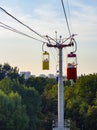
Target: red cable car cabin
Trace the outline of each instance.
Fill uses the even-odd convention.
[[[67,79],[70,80],[76,80],[77,78],[77,59],[76,54],[71,53],[67,55]]]

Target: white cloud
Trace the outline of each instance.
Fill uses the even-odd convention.
[[[35,30],[44,35],[46,34],[50,34],[53,35],[56,30],[62,35],[62,33],[67,35],[67,29],[65,21],[65,19],[60,17],[59,16],[58,12],[55,11],[57,10],[53,10],[53,8],[49,5],[43,5],[39,7],[41,8],[35,8],[32,13],[32,14],[23,14],[22,11],[21,13],[17,7],[14,9],[10,7],[9,9],[11,13],[12,14],[14,15],[23,22],[31,27]],[[73,29],[75,33],[81,34],[81,37],[87,40],[87,35],[90,39],[91,37],[89,36],[95,37],[97,30],[97,15],[95,10],[96,10],[95,8],[89,5],[84,5],[84,3],[78,1],[74,1],[70,3],[73,7],[73,10],[71,7],[72,15],[71,24],[73,25]],[[20,30],[28,33],[27,29],[23,29],[26,28],[22,26],[18,23],[11,19],[7,17],[6,19],[4,18],[2,19],[8,20],[7,21],[8,25],[15,27]],[[29,34],[33,34],[31,33],[29,32]],[[33,16],[31,15],[33,14]],[[16,35],[15,33],[14,35]],[[62,13],[63,15],[63,12]]]
[[[85,4],[87,3],[82,3],[82,1],[78,1],[74,0],[76,1],[72,1],[72,3],[71,3],[73,7],[71,11],[72,17],[72,22],[73,28],[76,32],[77,34],[77,31],[80,36],[78,37],[82,38],[79,40],[86,42],[90,42],[95,41],[96,43],[97,39],[96,37],[97,31],[97,15],[96,10],[97,10],[94,6],[87,4],[89,3]]]
[[[81,64],[83,68],[83,72],[84,70],[85,72],[84,67],[88,66],[86,65],[89,61],[87,62],[87,57],[89,54],[91,50],[91,48],[96,52],[96,49],[94,49],[93,48],[97,48],[93,43],[96,43],[97,41],[97,18],[96,9],[90,5],[87,4],[87,5],[81,2],[73,0],[71,4],[72,4],[71,13],[71,22],[73,30],[73,32],[78,34],[78,38],[77,38],[79,42],[78,44],[79,48],[78,47],[78,52],[81,56],[78,57],[80,63],[78,63],[80,67],[80,72],[81,70]],[[53,37],[55,37],[55,31],[58,31],[59,36],[60,35],[67,36],[67,32],[68,33],[65,20],[63,16],[63,12],[60,13],[49,5],[44,5],[39,8],[36,8],[32,10],[31,14],[26,14],[24,13],[16,7],[16,9],[10,8],[12,7],[8,8],[8,10],[9,12],[14,15],[20,20],[31,27],[33,29],[40,33],[40,34],[47,35],[47,34]],[[32,50],[29,52],[31,56],[28,62],[32,63],[33,66],[35,66],[33,62],[34,61],[36,57],[32,56],[36,54],[36,49],[37,51],[37,55],[40,55],[40,51],[37,49],[41,48],[41,44],[39,47],[35,48],[35,47],[37,43],[35,42],[33,42],[34,44],[31,46],[32,43],[31,41],[25,38],[15,34],[16,33],[10,33],[3,30],[1,31],[0,32],[0,39],[3,37],[7,38],[11,38],[8,42],[12,42],[15,44],[19,43],[23,44],[21,45],[18,44],[19,46],[20,47],[24,49],[25,48],[28,47],[28,48],[27,51],[31,47],[32,47]],[[21,25],[13,20],[7,17],[1,17],[1,14],[0,16],[0,20],[5,19],[7,24],[14,27],[19,30],[31,35],[32,36],[37,36],[35,35],[26,29]],[[16,54],[14,54],[15,56],[13,57],[18,57],[17,58],[17,62],[19,57],[19,61],[21,59],[21,55],[20,57]],[[84,63],[83,58],[86,53],[88,54],[84,57],[86,58],[85,60],[87,63]],[[16,50],[14,47],[10,49],[13,49],[16,52],[13,53],[16,53],[17,50],[18,52],[18,46]],[[31,43],[29,48],[26,44],[27,42]],[[25,58],[26,56],[25,52],[21,51],[24,55]],[[31,57],[34,57],[34,60],[31,61]],[[92,60],[94,59],[91,59],[91,67],[93,62]],[[90,53],[94,55],[95,54],[96,56],[96,53],[92,53]],[[25,66],[26,64],[26,59],[25,61]],[[93,44],[93,46],[91,45],[89,44]],[[21,61],[24,60],[23,58]],[[12,47],[11,44],[10,47]],[[37,60],[39,58],[38,56]],[[11,51],[10,54],[11,56]]]

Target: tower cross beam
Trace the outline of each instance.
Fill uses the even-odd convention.
[[[58,43],[54,45],[49,43],[47,43],[47,47],[52,47],[61,49],[65,47],[70,47],[74,45],[73,43],[65,44],[58,44]]]

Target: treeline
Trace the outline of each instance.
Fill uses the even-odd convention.
[[[72,130],[97,130],[97,74],[91,74],[89,75],[84,75],[79,78],[76,82],[76,83],[73,87],[69,86],[71,87],[66,86],[65,89],[65,97],[66,117],[71,119],[72,126]],[[80,129],[77,129],[78,128]]]
[[[31,77],[28,79],[24,79],[24,77],[19,75],[19,71],[17,67],[12,67],[8,64],[7,63],[3,65],[0,65],[0,129],[3,130],[52,130],[52,120],[56,120],[57,118],[57,99],[58,95],[57,86],[57,81],[54,79],[45,78],[37,77]],[[70,85],[70,81],[66,81],[65,84],[64,88],[65,98],[65,118],[70,120],[71,126],[70,124],[71,130],[97,130],[97,74],[92,74],[90,75],[84,75],[80,77],[79,78],[73,86]]]
[[[56,107],[57,106],[57,102],[53,104],[53,101],[56,99],[52,100],[51,101],[51,96],[49,97],[48,98],[46,93],[48,93],[52,89],[54,85],[57,85],[55,80],[54,79],[35,77],[37,78],[31,77],[29,79],[25,80],[24,77],[19,75],[19,71],[17,67],[12,67],[8,64],[7,63],[3,65],[0,65],[0,130],[44,130],[42,129],[47,130],[50,128],[51,128],[51,122],[55,117],[55,111],[57,111]],[[54,92],[54,90],[52,94],[53,96]]]

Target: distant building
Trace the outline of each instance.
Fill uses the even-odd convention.
[[[37,76],[35,75],[31,75],[31,77],[35,78]]]
[[[39,77],[45,78],[48,77],[44,74],[40,74]]]
[[[23,75],[25,79],[27,79],[31,76],[31,72],[27,71],[28,72],[20,72],[20,74],[22,77]]]
[[[55,78],[55,75],[53,74],[44,75],[46,74],[40,74],[39,77],[46,78],[46,77],[51,78]]]
[[[53,74],[48,74],[48,78],[55,78],[55,75]]]

